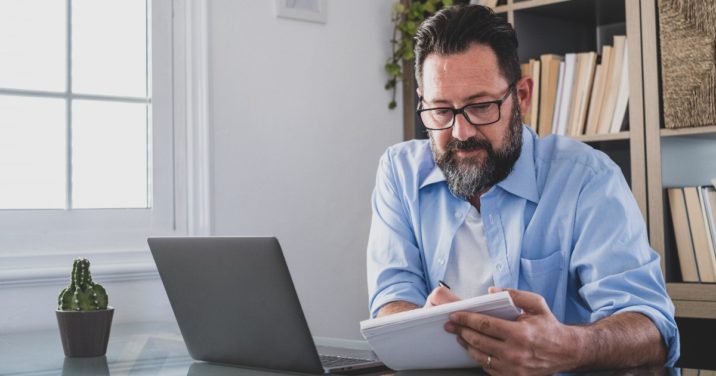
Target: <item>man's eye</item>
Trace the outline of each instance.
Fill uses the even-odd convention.
[[[478,114],[481,113],[486,113],[490,111],[493,104],[491,103],[487,103],[489,104],[476,104],[469,107],[468,106],[468,111],[472,113]]]

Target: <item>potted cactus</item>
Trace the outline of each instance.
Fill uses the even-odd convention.
[[[84,258],[79,258],[74,260],[70,284],[60,292],[58,299],[58,308],[56,312],[62,343],[65,355],[69,357],[92,357],[104,355],[106,352],[114,309],[108,306],[108,299],[105,289],[100,285],[93,282],[89,268],[90,262]]]

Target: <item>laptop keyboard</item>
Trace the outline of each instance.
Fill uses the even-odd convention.
[[[369,362],[371,360],[364,359],[345,357],[329,355],[324,355],[320,354],[319,356],[321,362],[324,367],[328,368],[346,366]]]

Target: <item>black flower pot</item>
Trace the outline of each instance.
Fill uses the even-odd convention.
[[[56,310],[56,314],[62,343],[65,355],[68,357],[95,357],[105,355],[109,337],[114,310],[112,306],[106,309],[93,311],[68,311]]]

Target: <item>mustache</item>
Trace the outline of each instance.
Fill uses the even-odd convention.
[[[478,139],[473,137],[462,141],[455,139],[451,140],[446,146],[446,152],[467,151],[471,151],[476,150],[483,149],[489,152],[492,151],[492,146],[488,140],[482,139]]]

